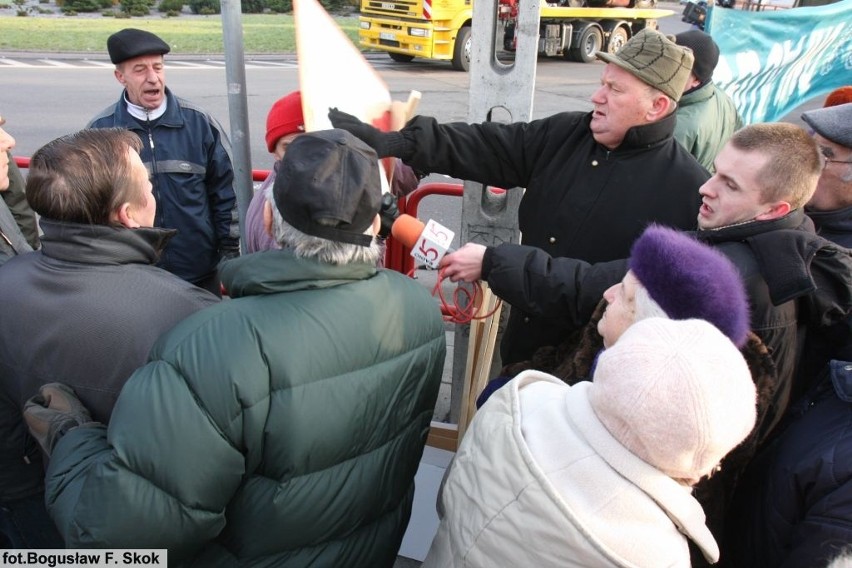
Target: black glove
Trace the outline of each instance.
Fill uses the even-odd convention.
[[[36,439],[46,454],[50,456],[58,440],[70,429],[87,424],[94,424],[90,414],[76,396],[72,389],[62,383],[50,383],[41,387],[39,394],[32,397],[25,403],[23,413],[31,435]]]
[[[359,138],[376,151],[378,157],[381,158],[391,155],[389,151],[388,136],[396,133],[385,133],[369,124],[363,122],[354,116],[338,110],[337,108],[330,108],[328,116],[331,122],[334,127],[348,131]]]
[[[390,193],[384,193],[381,200],[379,213],[381,222],[381,226],[379,231],[378,236],[382,238],[387,238],[391,233],[391,229],[394,222],[399,216],[398,201],[397,197]]]

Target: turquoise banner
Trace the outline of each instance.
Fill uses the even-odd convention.
[[[772,10],[750,11],[715,7],[709,11],[706,29],[720,47],[720,61],[714,73],[714,82],[731,96],[746,123],[770,122],[779,120],[800,105],[815,97],[826,94],[838,87],[852,84],[852,0],[843,1],[825,6]],[[767,0],[764,4],[771,5],[779,0]]]

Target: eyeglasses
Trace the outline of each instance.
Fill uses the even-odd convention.
[[[839,160],[833,159],[834,152],[829,148],[824,147],[820,147],[820,151],[824,160],[825,164],[831,163],[848,164],[852,164],[852,160]]]

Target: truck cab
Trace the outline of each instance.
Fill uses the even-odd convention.
[[[394,61],[408,62],[417,57],[429,59],[450,61],[454,69],[468,72],[470,63],[470,35],[472,15],[472,0],[362,0],[359,36],[360,45],[366,48],[386,51]]]

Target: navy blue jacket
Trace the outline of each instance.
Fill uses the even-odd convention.
[[[848,248],[852,247],[852,206],[830,211],[816,211],[806,210],[807,215],[813,220],[818,234],[825,238]]]
[[[831,361],[821,381],[791,409],[776,440],[754,459],[738,492],[748,498],[738,504],[743,506],[731,515],[727,549],[732,566],[788,568],[824,566],[852,542],[852,362]]]
[[[142,140],[141,158],[150,174],[157,203],[155,226],[179,231],[165,249],[158,265],[184,279],[194,283],[203,282],[214,274],[222,252],[237,250],[239,241],[239,223],[236,197],[234,190],[230,143],[223,129],[213,117],[192,103],[175,96],[166,87],[167,109],[164,115],[150,122],[138,120],[129,114],[124,91],[118,102],[98,114],[89,124],[90,128],[123,127],[135,132]]]

